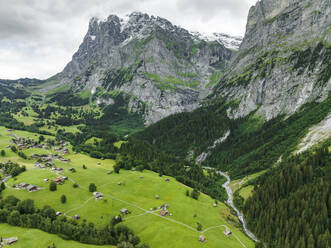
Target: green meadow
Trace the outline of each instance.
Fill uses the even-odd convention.
[[[21,137],[39,139],[35,134],[23,131],[8,132],[6,128],[0,127],[0,149],[6,150],[6,156],[0,158],[1,163],[10,160],[27,166],[27,171],[14,178],[9,179],[7,183],[8,187],[2,193],[3,197],[13,195],[22,200],[29,198],[34,200],[36,206],[41,208],[45,205],[51,205],[56,211],[60,211],[69,218],[77,214],[81,216],[80,221],[86,220],[98,226],[102,226],[109,222],[112,217],[119,215],[122,208],[128,209],[131,213],[124,216],[124,224],[130,228],[140,237],[143,242],[147,243],[152,247],[215,247],[254,247],[254,243],[244,234],[237,218],[231,214],[229,209],[224,203],[218,203],[217,207],[213,207],[214,200],[202,193],[197,201],[185,195],[187,190],[192,191],[192,189],[178,182],[173,178],[163,176],[161,177],[156,173],[145,170],[144,172],[121,170],[119,174],[111,173],[115,164],[114,160],[103,160],[95,159],[83,154],[74,154],[69,144],[70,153],[64,157],[70,159],[70,163],[63,163],[55,160],[56,166],[63,168],[63,172],[58,174],[48,169],[35,168],[33,159],[24,160],[6,148],[10,143],[11,138],[10,134],[14,133]],[[19,241],[14,247],[45,247],[53,242],[59,247],[97,247],[95,246],[85,246],[75,242],[62,240],[58,236],[52,235],[36,230],[18,228],[0,224],[0,234],[6,230],[5,236],[19,236]],[[44,179],[52,180],[60,175],[69,177],[64,184],[57,186],[57,190],[52,193],[49,189],[49,183],[45,183]],[[22,182],[37,185],[42,189],[32,193],[12,187]],[[90,183],[96,183],[97,191],[104,194],[104,199],[96,200],[88,189]],[[169,204],[169,211],[172,215],[162,216],[157,208],[165,203]],[[24,150],[27,155],[35,154],[51,153],[51,150],[37,149]],[[228,227],[234,234],[227,238],[223,232]],[[197,240],[200,235],[204,235],[208,242],[201,243]],[[60,200],[62,194],[66,195],[67,201],[63,204]],[[197,223],[202,224],[202,230],[197,232]],[[45,237],[44,240],[36,241],[34,237]],[[76,172],[71,172],[68,168],[75,168]],[[84,164],[87,169],[82,169]],[[169,183],[164,179],[169,178]],[[157,194],[160,199],[155,199]],[[72,187],[76,183],[78,187]],[[35,242],[36,246],[30,246]]]

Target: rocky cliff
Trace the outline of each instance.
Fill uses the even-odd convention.
[[[324,100],[330,92],[331,86],[330,74],[331,73],[331,0],[262,0],[250,9],[247,24],[246,33],[238,53],[233,59],[227,71],[216,88],[214,96],[221,95],[235,102],[235,106],[228,110],[229,117],[235,118],[244,116],[257,109],[257,115],[261,116],[268,120],[281,114],[292,114],[307,102]]]
[[[96,18],[90,20],[88,31],[78,50],[73,56],[72,60],[58,76],[61,85],[70,82],[72,90],[78,92],[87,91],[91,93],[98,103],[112,104],[112,95],[123,92],[130,97],[128,107],[130,111],[136,111],[144,109],[144,117],[146,124],[155,122],[171,114],[186,111],[191,111],[199,106],[200,102],[208,96],[224,71],[225,67],[232,57],[234,48],[239,45],[241,40],[237,37],[233,38],[220,34],[214,34],[212,40],[174,25],[165,19],[135,12],[123,18],[113,15],[102,21]],[[228,49],[226,45],[233,49]]]

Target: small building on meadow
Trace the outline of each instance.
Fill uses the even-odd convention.
[[[62,214],[62,212],[58,211],[57,213],[56,211],[56,216],[61,216]]]
[[[228,237],[233,233],[228,229],[227,228],[224,232],[224,234]]]
[[[80,219],[80,216],[76,214],[77,215],[75,215],[72,217],[76,220]]]
[[[159,199],[160,198],[159,195],[155,195],[155,199]]]
[[[197,239],[201,242],[205,242],[206,240],[205,236],[203,235],[199,236],[199,239]]]
[[[129,213],[128,209],[123,208],[123,209],[120,210],[121,214],[125,215],[128,214],[129,214]]]
[[[29,185],[28,183],[23,182],[19,184],[18,183],[18,188],[23,189],[27,188]]]
[[[3,239],[4,243],[5,244],[9,245],[14,244],[18,242],[18,238],[16,237],[10,237],[12,238]]]
[[[165,216],[169,214],[169,211],[167,210],[162,210],[160,213],[161,216]]]
[[[165,181],[168,182],[171,180],[168,178],[166,178]]]
[[[30,192],[38,191],[40,189],[35,185],[30,185],[25,188]]]

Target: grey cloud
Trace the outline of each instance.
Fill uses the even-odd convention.
[[[134,11],[140,11],[166,18],[175,24],[185,28],[208,32],[213,31],[226,32],[232,34],[243,34],[249,3],[254,0],[137,0],[11,0],[0,0],[0,54],[11,57],[11,59],[0,59],[0,78],[36,77],[45,78],[61,71],[81,42],[87,30],[89,19],[94,16],[104,18],[111,14],[122,14]],[[28,65],[26,59],[31,58],[31,54],[36,56],[30,60]]]

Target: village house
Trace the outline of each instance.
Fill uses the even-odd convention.
[[[125,215],[129,214],[129,213],[128,209],[123,208],[123,209],[120,210],[121,214]]]
[[[162,210],[160,213],[161,216],[165,216],[169,214],[169,211],[167,210]]]
[[[206,240],[205,236],[203,235],[199,236],[199,239],[197,239],[201,242],[205,242]]]
[[[60,177],[58,177],[53,180],[53,181],[58,184],[59,184],[63,183],[64,179]]]
[[[93,192],[94,197],[96,200],[101,199],[103,199],[103,194],[99,192]]]
[[[77,215],[75,215],[72,217],[76,220],[80,219],[80,216],[76,214]]]
[[[16,243],[17,241],[18,243],[18,238],[16,237],[10,237],[12,238],[3,239],[3,243],[7,245],[11,245]]]
[[[40,189],[36,186],[34,185],[30,185],[25,188],[30,192],[34,192],[39,190]]]
[[[23,182],[19,184],[18,183],[18,188],[23,189],[27,188],[29,185],[28,183]]]
[[[224,233],[227,237],[231,237],[229,236],[233,233],[228,229],[227,228],[224,232]]]
[[[170,207],[169,206],[168,204],[164,204],[160,206],[160,209],[166,210]]]

